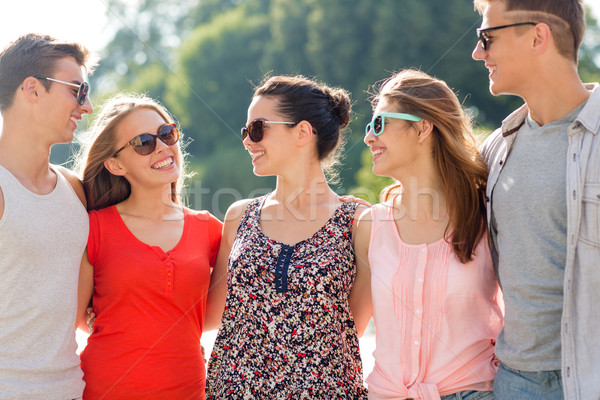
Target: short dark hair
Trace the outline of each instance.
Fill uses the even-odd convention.
[[[526,19],[545,23],[550,27],[557,49],[560,54],[577,62],[578,49],[581,45],[586,27],[585,18],[585,12],[582,4],[582,0],[474,0],[475,9],[482,13],[486,6],[491,5],[497,2],[503,2],[506,7],[506,11],[515,12],[515,19],[526,21]],[[521,17],[517,12],[524,12]]]
[[[300,75],[294,76],[281,76],[265,77],[261,85],[255,88],[253,96],[271,96],[277,98],[277,111],[287,120],[295,122],[306,121],[310,123],[317,137],[317,145],[318,159],[322,161],[326,160],[326,171],[331,178],[335,177],[335,173],[328,167],[339,163],[341,156],[341,149],[345,141],[340,132],[350,123],[351,107],[350,93],[341,88],[332,88],[324,84]]]
[[[88,49],[77,43],[60,41],[50,36],[30,33],[22,36],[9,44],[0,54],[0,111],[8,109],[13,103],[15,91],[27,77],[36,75],[51,76],[55,71],[57,60],[66,57],[73,57],[79,65],[85,67],[88,73],[92,73],[95,66],[96,60]],[[49,90],[51,82],[44,80],[42,84]]]

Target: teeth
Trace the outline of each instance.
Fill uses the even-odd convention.
[[[76,118],[72,117],[70,117],[70,120],[74,122],[75,124],[76,126],[78,122]]]
[[[383,150],[376,150],[372,152],[372,156],[376,156],[381,154],[385,151]]]
[[[173,164],[173,158],[171,157],[167,159],[166,159],[163,161],[153,165],[152,168],[155,169],[159,169],[164,168]]]
[[[252,160],[254,160],[259,157],[265,154],[265,152],[263,151],[257,151],[259,152],[255,152],[251,153],[253,152],[250,153]]]

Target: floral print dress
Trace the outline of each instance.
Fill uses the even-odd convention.
[[[353,285],[356,269],[351,239],[351,230],[357,203],[343,203],[322,228],[311,237],[292,246],[272,240],[263,234],[260,227],[260,216],[266,195],[250,203],[241,221],[229,258],[227,299],[221,325],[210,358],[207,381],[207,399],[367,399],[367,393],[363,383],[362,367],[355,324],[348,305],[348,296]]]

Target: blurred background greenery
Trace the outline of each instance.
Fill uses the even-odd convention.
[[[478,132],[484,135],[497,126],[506,115],[521,104],[520,98],[505,96],[493,97],[489,94],[487,72],[482,63],[473,61],[470,55],[476,43],[475,29],[480,25],[481,18],[473,9],[472,0],[324,0],[144,0],[134,3],[117,0],[107,0],[108,29],[114,29],[115,35],[101,52],[100,66],[90,80],[93,86],[92,99],[97,109],[105,98],[117,92],[143,92],[163,102],[178,120],[186,137],[189,167],[195,174],[189,183],[188,202],[191,207],[206,209],[221,217],[233,201],[266,193],[274,187],[274,178],[258,178],[253,175],[251,163],[241,144],[239,130],[245,123],[253,86],[259,83],[265,74],[302,74],[352,92],[354,116],[347,133],[346,157],[335,189],[339,193],[352,193],[375,203],[380,189],[391,181],[371,174],[371,156],[362,141],[364,126],[371,117],[368,87],[402,68],[417,68],[448,82],[473,118]],[[600,28],[588,11],[588,28],[580,57],[579,68],[583,81],[600,81]],[[68,163],[76,144],[54,146],[51,159],[54,163]]]

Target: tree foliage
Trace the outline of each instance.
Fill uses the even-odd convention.
[[[109,12],[115,34],[103,53],[103,58],[92,83],[104,94],[111,91],[133,91],[146,92],[164,102],[177,117],[190,143],[187,148],[197,177],[192,187],[201,187],[213,194],[224,188],[233,188],[243,197],[258,187],[267,190],[274,185],[274,180],[254,177],[249,159],[241,145],[239,129],[244,123],[253,88],[267,74],[302,74],[352,91],[354,115],[350,128],[340,191],[362,188],[378,193],[381,187],[390,182],[376,179],[370,171],[371,162],[362,140],[365,122],[372,117],[367,88],[402,68],[418,68],[448,82],[465,106],[471,110],[480,126],[497,126],[507,114],[521,103],[520,99],[508,96],[494,97],[489,94],[487,72],[480,63],[473,61],[470,55],[476,43],[475,30],[482,18],[473,10],[472,0],[381,0],[374,2],[359,0],[141,0],[136,3],[122,0],[108,0]],[[598,22],[589,17],[587,37],[581,52],[580,73],[585,80],[600,80],[597,62],[600,52]],[[201,205],[209,209],[214,206],[205,192]],[[231,198],[218,203],[221,212],[224,204],[235,199]]]

